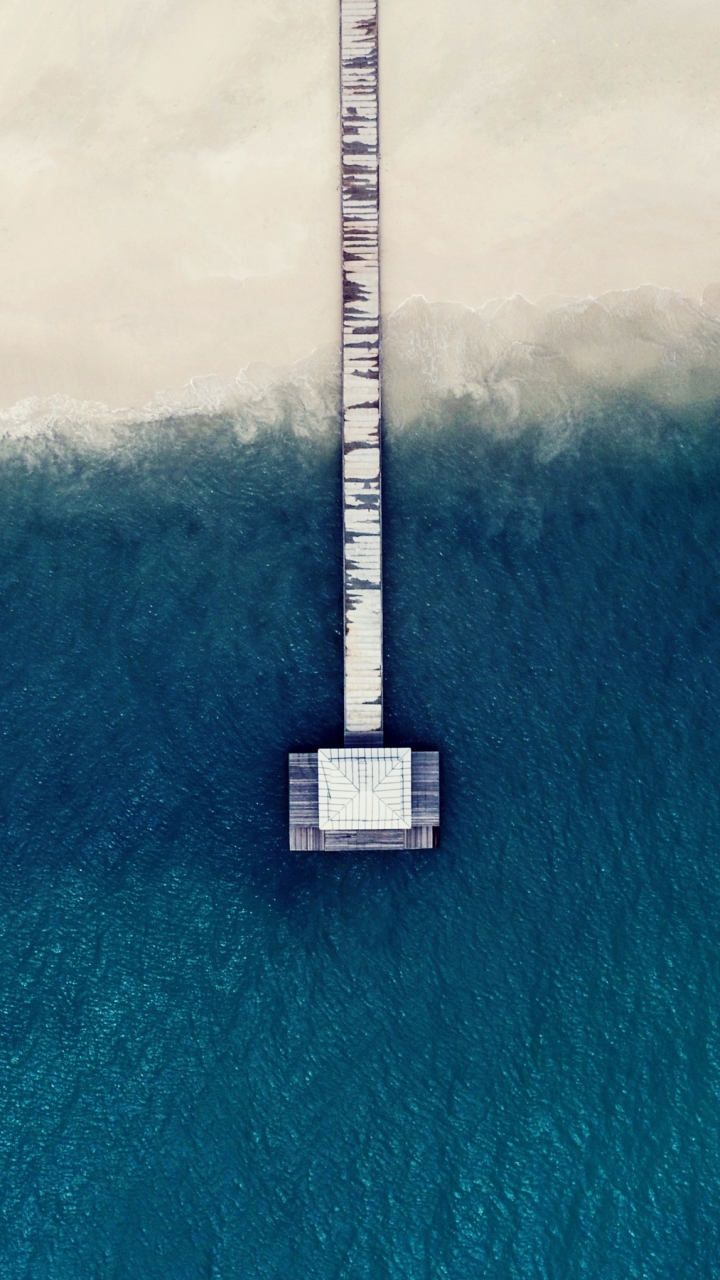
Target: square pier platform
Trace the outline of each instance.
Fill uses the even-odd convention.
[[[439,845],[439,752],[415,752],[407,748],[353,747],[321,750],[311,753],[292,753],[289,757],[289,843],[291,849],[328,851],[387,850],[434,848]]]

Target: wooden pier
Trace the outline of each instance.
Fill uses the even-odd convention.
[[[409,753],[411,762],[410,791],[411,808],[409,824],[403,827],[351,828],[321,828],[320,823],[320,785],[318,761],[319,753],[292,753],[289,758],[290,802],[290,848],[300,850],[324,850],[329,851],[382,849],[393,850],[431,848],[439,844],[439,756],[437,752],[413,752]]]
[[[291,849],[336,851],[424,849],[439,844],[439,753],[383,746],[383,659],[379,227],[378,0],[341,0],[342,260],[342,454],[344,642],[344,747],[289,755],[289,839]]]
[[[377,0],[341,0],[342,249],[343,314],[342,323],[343,488],[345,647],[344,651],[345,745],[380,745],[383,739],[381,534],[379,216],[378,77]]]

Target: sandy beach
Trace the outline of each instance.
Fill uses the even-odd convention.
[[[56,394],[132,407],[199,374],[231,377],[248,362],[288,363],[336,336],[338,320],[337,6],[334,0],[150,3],[97,4],[96,0],[72,0],[69,9],[14,0],[0,18],[3,73],[0,94],[0,404]],[[625,7],[514,0],[501,7],[464,0],[452,7],[383,0],[381,37],[383,306],[389,312],[413,294],[475,306],[520,292],[535,303],[654,284],[697,298],[720,273],[720,167],[717,163],[719,14],[715,5],[664,0]]]

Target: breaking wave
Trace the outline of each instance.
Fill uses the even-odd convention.
[[[399,431],[419,421],[437,423],[462,416],[463,422],[503,436],[531,426],[541,426],[550,451],[560,448],[580,424],[604,418],[610,410],[617,427],[619,400],[634,405],[625,418],[635,418],[641,400],[644,419],[654,411],[707,404],[720,399],[720,285],[709,286],[699,304],[672,290],[647,285],[632,290],[611,292],[549,308],[531,303],[521,295],[490,302],[480,309],[413,297],[385,319],[383,335],[384,415],[388,431]],[[0,446],[5,450],[54,447],[88,450],[119,450],[156,439],[158,429],[220,418],[242,438],[251,438],[261,430],[284,428],[301,435],[319,435],[337,430],[340,400],[340,348],[329,344],[289,367],[247,366],[235,378],[197,377],[178,390],[161,392],[143,408],[112,408],[100,402],[76,401],[64,396],[27,398],[0,412]]]

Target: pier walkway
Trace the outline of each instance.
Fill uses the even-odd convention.
[[[343,290],[342,357],[344,581],[345,648],[344,652],[345,746],[381,745],[383,728],[380,376],[378,73],[377,0],[341,0],[342,276]]]

